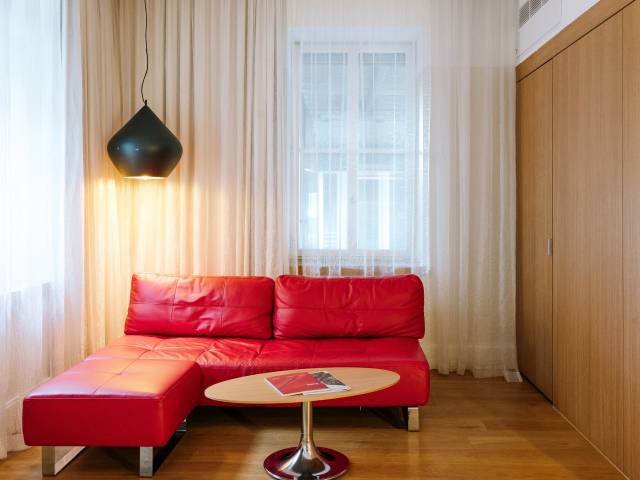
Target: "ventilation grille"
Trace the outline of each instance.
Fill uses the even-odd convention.
[[[526,0],[524,4],[520,7],[519,12],[519,27],[522,28],[549,0]]]

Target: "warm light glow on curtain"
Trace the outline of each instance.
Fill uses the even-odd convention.
[[[107,157],[105,145],[110,137],[141,105],[138,88],[145,68],[144,45],[144,11],[143,2],[103,0],[84,5],[83,17],[84,53],[84,77],[87,91],[84,126],[85,133],[86,209],[87,351],[92,351],[122,335],[129,297],[130,276],[134,271],[177,274],[241,275],[256,274],[276,275],[288,271],[288,257],[282,231],[283,171],[278,153],[284,132],[277,129],[283,112],[282,81],[273,70],[283,47],[283,4],[282,0],[148,1],[150,70],[144,87],[150,106],[180,140],[185,151],[176,169],[165,181],[122,179]]]

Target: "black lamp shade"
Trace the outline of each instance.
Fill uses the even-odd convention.
[[[167,177],[173,170],[179,161],[183,151],[182,147],[178,139],[153,112],[146,104],[110,139],[107,148],[108,153],[117,170],[125,177]]]

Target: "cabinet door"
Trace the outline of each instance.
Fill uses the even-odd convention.
[[[552,237],[552,65],[549,61],[517,84],[517,273],[517,338],[519,370],[548,397],[552,398],[553,375],[552,362],[552,261],[548,244]]]
[[[625,357],[624,366],[624,458],[623,469],[630,478],[636,479],[640,478],[640,376],[638,372],[640,364],[640,54],[640,2],[634,2],[623,11],[624,22],[623,55],[624,68],[623,89],[624,104],[623,109],[623,170],[624,226],[624,308]]]
[[[555,57],[553,67],[553,219],[554,245],[553,272],[554,350],[554,401],[559,409],[615,463],[620,465],[622,454],[623,319],[622,251],[622,12],[605,22]]]

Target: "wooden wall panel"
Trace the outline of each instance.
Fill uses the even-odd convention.
[[[554,245],[553,287],[554,335],[554,401],[559,409],[580,429],[615,463],[621,464],[622,453],[623,330],[622,241],[622,13],[618,13],[553,58],[553,217]]]
[[[624,456],[623,469],[631,478],[640,479],[640,376],[638,372],[640,365],[640,2],[637,1],[623,11],[623,96],[624,100],[623,111],[623,187],[624,275],[624,333],[625,337],[624,356]]]
[[[517,259],[517,336],[519,370],[548,397],[552,398],[553,383],[552,348],[552,258],[547,251],[547,241],[552,238],[552,63],[548,62],[519,83],[517,87],[517,182],[518,186],[517,203]]]

